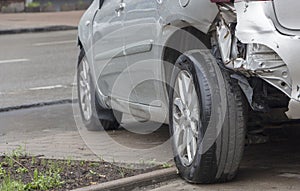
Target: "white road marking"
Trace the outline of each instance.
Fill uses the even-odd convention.
[[[55,85],[51,86],[46,86],[38,87],[30,88],[28,89],[32,91],[37,90],[47,90],[61,88],[67,88],[67,86],[61,85]]]
[[[72,86],[70,85],[51,85],[53,86],[48,86],[34,87],[22,90],[16,91],[7,92],[5,91],[1,92],[0,90],[0,96],[5,95],[3,96],[7,95],[11,95],[24,94],[24,92],[34,91],[45,90],[59,89],[62,88],[66,89],[68,88],[72,88]]]
[[[300,179],[300,174],[288,173],[284,173],[280,175],[279,176],[287,178],[295,178]]]
[[[48,46],[54,45],[69,44],[78,42],[75,40],[70,40],[68,41],[61,41],[47,42],[33,44],[33,46]]]
[[[0,64],[9,63],[25,62],[31,61],[28,59],[12,59],[10,60],[0,60]]]

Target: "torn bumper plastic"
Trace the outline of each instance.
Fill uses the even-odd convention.
[[[287,114],[291,119],[300,118],[300,77],[299,73],[300,69],[300,36],[292,35],[285,35],[280,33],[276,28],[272,19],[268,16],[270,11],[274,11],[272,2],[267,1],[263,2],[247,2],[243,2],[235,3],[235,7],[237,15],[237,19],[236,36],[242,43],[247,44],[260,44],[268,47],[276,52],[288,67],[288,72],[291,79],[291,92],[288,96],[292,99],[290,103],[289,110]],[[285,73],[281,75],[287,75]]]

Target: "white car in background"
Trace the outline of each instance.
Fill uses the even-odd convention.
[[[123,112],[140,118],[169,124],[172,137],[175,162],[182,177],[190,183],[212,183],[232,180],[237,174],[242,157],[247,130],[268,121],[281,122],[300,118],[300,76],[300,23],[299,0],[131,0],[95,0],[82,18],[79,27],[78,43],[80,47],[78,70],[78,96],[83,120],[88,130],[109,130],[118,128]]]

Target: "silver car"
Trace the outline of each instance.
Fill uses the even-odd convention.
[[[257,130],[264,124],[270,122],[275,123],[300,118],[300,64],[300,23],[299,0],[146,0],[95,0],[83,16],[79,25],[78,44],[80,48],[78,67],[78,92],[82,118],[88,130],[113,130],[118,128],[123,114],[129,114],[145,121],[155,121],[169,125],[172,141],[175,162],[182,177],[190,183],[212,183],[232,180],[237,174],[244,148],[246,133]]]

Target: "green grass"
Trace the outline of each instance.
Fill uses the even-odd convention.
[[[99,167],[101,165],[98,163],[90,163],[89,166],[92,167]]]
[[[21,146],[5,156],[4,160],[0,164],[0,177],[1,181],[0,186],[0,191],[18,191],[41,190],[48,190],[60,187],[65,182],[61,180],[60,172],[61,174],[62,168],[59,166],[64,166],[55,162],[49,162],[48,164],[46,160],[42,160],[43,165],[48,167],[44,172],[40,172],[37,168],[33,169],[29,169],[24,166],[19,162],[19,158],[27,156],[25,151]],[[4,169],[3,166],[7,166],[11,168],[18,167],[15,172],[20,175],[28,174],[31,178],[31,181],[28,183],[23,183],[20,177],[17,179],[12,179],[11,174]],[[33,165],[36,163],[36,159],[33,157],[31,160],[31,164]]]
[[[9,154],[7,155],[14,158],[18,158],[23,157],[28,155],[25,150],[22,146],[19,146],[19,147],[15,149]]]
[[[167,163],[163,163],[162,166],[164,168],[171,168],[172,166],[172,164]]]
[[[6,176],[6,172],[5,169],[3,169],[2,165],[4,164],[0,163],[0,178],[4,178]]]
[[[16,171],[16,173],[21,174],[23,174],[28,173],[28,169],[24,167],[19,167]]]
[[[0,191],[15,191],[54,190],[68,188],[70,187],[75,188],[78,186],[87,186],[95,182],[104,182],[110,180],[111,178],[122,178],[133,175],[136,173],[141,173],[141,171],[130,169],[126,167],[122,167],[109,163],[104,162],[78,161],[74,161],[70,158],[63,160],[45,159],[38,157],[32,157],[24,151],[26,150],[20,147],[0,157]],[[79,174],[80,178],[75,181],[73,177],[75,172]],[[152,160],[153,164],[156,160]],[[134,168],[134,164],[130,167]]]
[[[0,190],[3,191],[24,191],[25,189],[25,185],[20,181],[16,181],[11,179],[10,176],[6,176],[3,180],[3,181],[0,185]]]
[[[47,190],[60,187],[65,182],[61,181],[60,172],[58,171],[52,171],[51,169],[46,172],[47,173],[42,173],[35,169],[32,181],[24,186],[24,190]]]
[[[40,3],[38,2],[30,2],[32,3],[28,3],[27,6],[27,7],[32,8],[40,7]]]
[[[126,174],[126,169],[122,167],[118,167],[118,170],[121,177],[124,178]]]
[[[1,184],[0,185],[0,191],[19,191],[40,190],[49,190],[54,188],[58,188],[65,183],[61,179],[60,172],[59,168],[50,167],[46,172],[40,172],[36,169],[34,170],[31,182],[30,182],[26,184],[23,183],[19,180],[15,180],[11,179],[10,174],[6,173],[3,169],[2,166],[0,169],[3,176],[2,175],[3,180]],[[28,169],[21,167],[17,169],[17,170],[19,174],[29,173]]]

